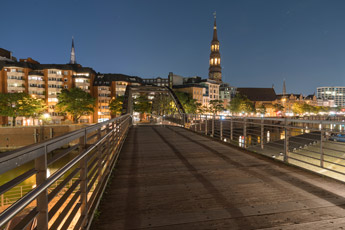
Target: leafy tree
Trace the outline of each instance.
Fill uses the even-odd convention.
[[[280,104],[274,104],[273,106],[275,110],[275,112],[282,111],[284,108],[285,107]]]
[[[255,112],[255,108],[253,103],[245,96],[240,94],[236,94],[234,98],[230,101],[229,108],[232,113],[239,113],[244,112],[248,113],[251,112]]]
[[[175,93],[182,105],[185,110],[186,113],[190,113],[193,114],[197,112],[198,108],[200,105],[200,103],[197,103],[197,100],[193,99],[191,94],[184,92],[176,91]]]
[[[295,102],[292,106],[292,111],[296,114],[303,114],[304,112],[303,107],[304,106],[300,103]]]
[[[31,96],[25,93],[9,93],[5,94],[3,93],[1,94],[0,95],[0,116],[3,116],[12,117],[12,125],[15,126],[16,122],[16,118],[21,116],[26,117],[36,117],[40,115],[46,108],[45,104],[44,104],[43,100],[39,99],[32,98]]]
[[[266,114],[266,108],[264,104],[263,104],[259,107],[258,107],[257,111],[261,114],[264,114],[262,115]]]
[[[69,114],[73,117],[73,121],[77,124],[81,116],[90,115],[93,111],[94,113],[95,100],[90,94],[86,92],[79,88],[73,88],[69,90],[63,89],[59,95],[58,93],[58,103],[56,104],[56,108],[60,111],[65,112]]]
[[[214,114],[216,114],[217,113],[225,110],[224,105],[222,100],[211,100],[210,103],[210,111]]]
[[[113,115],[117,116],[117,114],[121,114],[123,106],[124,98],[124,96],[117,96],[116,98],[111,100],[109,104],[109,108],[112,114],[115,114]]]
[[[135,99],[134,102],[134,110],[138,112],[143,114],[146,113],[151,113],[152,109],[152,103],[148,98],[148,97],[144,95],[141,95]]]

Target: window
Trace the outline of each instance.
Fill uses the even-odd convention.
[[[64,75],[68,75],[68,71],[64,71]]]
[[[64,82],[67,82],[69,80],[66,78],[64,78]]]
[[[66,85],[63,87],[66,89],[68,89],[68,86]]]
[[[11,72],[16,72],[16,69],[11,69]]]

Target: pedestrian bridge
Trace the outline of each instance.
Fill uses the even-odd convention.
[[[0,216],[1,226],[13,229],[190,229],[342,229],[345,224],[345,183],[329,178],[334,174],[342,175],[342,143],[332,143],[327,136],[328,122],[324,121],[319,131],[320,121],[293,121],[285,119],[242,119],[209,117],[190,115],[181,118],[169,117],[155,125],[139,125],[131,126],[131,117],[127,115],[108,122],[104,122],[48,141],[6,154],[0,157],[1,166],[0,173],[4,173],[27,162],[33,161],[32,168],[26,172],[1,185],[0,192],[3,197],[29,177],[36,176],[36,187],[11,204],[5,205]],[[51,164],[76,151],[71,160],[51,175],[45,175]],[[282,142],[281,136],[275,138],[274,131],[268,127],[281,128],[285,130],[282,148],[272,149],[272,143]],[[289,138],[290,133],[307,127],[299,124],[307,124],[310,134],[319,135],[307,141],[308,136],[302,134]],[[297,143],[300,137],[303,148],[289,151],[289,139]],[[342,132],[333,126],[338,124],[337,120],[332,122],[332,132]],[[320,148],[323,152],[318,152],[322,157],[317,158],[314,152]],[[271,131],[269,143],[265,134],[268,129]],[[245,134],[244,143],[240,136]],[[328,157],[334,157],[334,163]],[[313,129],[313,122],[318,125]]]

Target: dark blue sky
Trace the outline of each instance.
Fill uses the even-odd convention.
[[[222,60],[223,81],[239,87],[271,87],[274,83],[277,93],[281,93],[283,79],[285,78],[288,92],[309,94],[315,92],[318,86],[345,86],[345,0],[256,0],[196,1],[140,0],[136,1],[72,0],[33,0],[11,1],[1,2],[2,32],[0,38],[0,47],[11,50],[17,58],[31,57],[43,63],[68,63],[72,36],[74,34],[77,62],[101,72],[121,73],[143,77],[167,77],[169,71],[184,76],[197,76],[207,77],[213,20],[213,11],[217,11],[218,35]]]

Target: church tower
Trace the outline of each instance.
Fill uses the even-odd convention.
[[[214,21],[213,34],[213,38],[211,42],[211,49],[209,67],[209,78],[210,80],[214,80],[218,82],[222,82],[221,69],[220,61],[219,42],[217,36],[216,16],[216,13],[214,13]]]
[[[76,61],[75,51],[74,44],[74,39],[72,36],[72,45],[70,59],[70,63],[68,64],[77,64]]]

